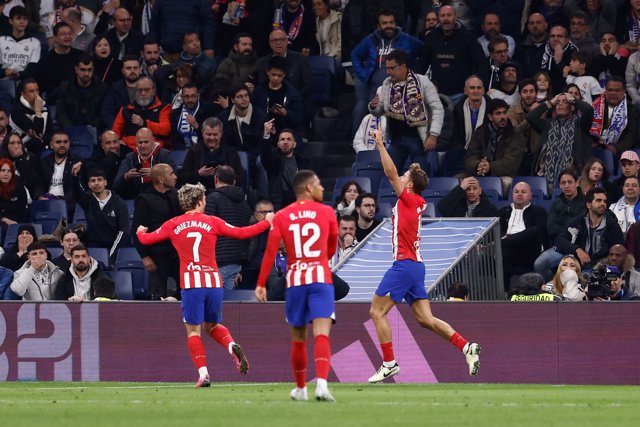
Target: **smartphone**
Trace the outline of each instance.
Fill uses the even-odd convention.
[[[221,164],[218,162],[208,162],[207,164],[206,162],[204,166],[212,168],[215,168],[219,166]]]

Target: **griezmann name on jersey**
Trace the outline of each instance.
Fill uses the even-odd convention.
[[[421,226],[422,215],[426,208],[426,201],[418,194],[411,192],[405,187],[396,204],[392,212],[392,236],[393,254],[394,260],[411,260],[422,262],[423,260],[420,254]]]

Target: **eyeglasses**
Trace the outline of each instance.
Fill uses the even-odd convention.
[[[273,210],[262,210],[254,212],[260,214],[265,214],[272,213],[275,211]]]
[[[403,64],[397,64],[392,66],[387,66],[386,69],[387,72],[393,71],[397,68]]]

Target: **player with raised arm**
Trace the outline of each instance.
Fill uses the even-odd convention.
[[[329,391],[327,381],[330,368],[330,345],[329,334],[335,316],[334,289],[328,260],[334,255],[337,245],[338,227],[336,217],[332,208],[322,204],[324,190],[316,173],[309,170],[299,170],[295,176],[292,185],[297,200],[278,212],[274,217],[255,292],[257,299],[262,302],[266,301],[266,281],[273,264],[280,241],[284,241],[288,256],[287,263],[285,304],[286,310],[286,319],[291,329],[291,361],[296,384],[290,395],[293,400],[304,401],[308,400],[306,381],[307,357],[306,343],[307,335],[307,324],[311,322],[314,336],[314,358],[317,380],[315,395],[318,401],[335,401]]]
[[[411,164],[408,171],[400,177],[394,164],[385,147],[381,132],[377,131],[374,135],[381,158],[384,172],[398,196],[398,200],[393,210],[392,219],[392,239],[394,263],[385,274],[374,295],[369,314],[375,325],[383,356],[383,364],[375,374],[368,379],[369,383],[377,383],[399,373],[400,369],[393,353],[392,332],[387,315],[390,310],[404,299],[411,307],[414,315],[420,326],[427,328],[449,341],[465,354],[470,376],[476,375],[479,367],[480,346],[475,343],[470,343],[459,334],[447,323],[433,316],[430,307],[429,298],[424,286],[425,268],[420,252],[420,239],[421,217],[427,205],[421,194],[428,184],[427,174],[417,163]]]
[[[149,245],[169,239],[180,256],[180,281],[182,300],[181,304],[183,320],[187,331],[189,351],[200,376],[195,387],[210,387],[210,379],[206,364],[206,353],[201,338],[201,328],[232,355],[241,374],[246,374],[248,370],[248,362],[240,345],[235,342],[228,329],[222,323],[223,285],[216,261],[215,248],[218,235],[240,239],[251,238],[269,229],[274,214],[267,214],[265,220],[251,226],[238,228],[233,226],[214,216],[205,215],[205,187],[201,184],[185,184],[178,192],[179,205],[186,213],[168,220],[153,232],[147,234],[147,227],[140,225],[137,230],[137,237],[142,244]]]

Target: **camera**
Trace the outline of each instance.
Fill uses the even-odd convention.
[[[590,301],[596,298],[607,298],[611,296],[613,292],[612,293],[611,283],[620,277],[620,273],[605,265],[600,265],[594,269],[587,283],[587,295]]]

